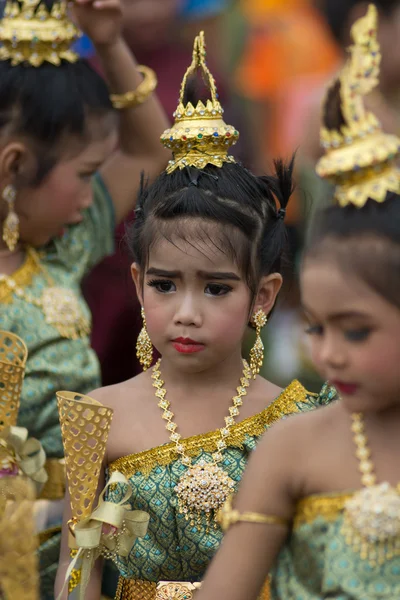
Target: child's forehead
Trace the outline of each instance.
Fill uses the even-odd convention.
[[[201,238],[194,236],[185,236],[185,238],[177,237],[167,238],[161,237],[154,241],[149,250],[149,255],[148,262],[150,267],[155,263],[167,265],[170,270],[194,269],[228,269],[237,272],[238,268],[231,254],[225,248],[218,244],[218,240],[210,238]]]

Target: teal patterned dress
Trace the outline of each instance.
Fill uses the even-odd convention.
[[[137,540],[128,558],[118,557],[118,569],[123,578],[131,580],[142,580],[150,582],[167,581],[184,581],[197,582],[201,580],[208,565],[220,545],[222,537],[222,530],[193,525],[179,513],[174,488],[185,469],[176,452],[174,444],[167,444],[141,453],[121,458],[109,465],[108,472],[121,471],[131,482],[134,492],[131,502],[132,509],[141,509],[151,514],[148,532],[145,538]],[[255,448],[260,437],[273,423],[291,414],[310,410],[330,402],[335,398],[335,390],[325,386],[319,396],[310,395],[296,380],[286,388],[278,398],[260,413],[233,426],[227,442],[228,446],[224,453],[225,458],[221,465],[229,476],[236,482],[240,481],[250,453]],[[212,453],[216,451],[220,434],[216,431],[182,440],[185,450],[196,462],[204,458],[209,462]],[[108,499],[120,500],[121,489],[115,488]]]
[[[277,563],[272,575],[271,594],[272,600],[322,600],[326,599],[339,600],[400,600],[400,552],[389,558],[381,565],[373,566],[368,560],[361,558],[360,551],[348,544],[343,531],[343,512],[345,503],[354,493],[339,493],[337,494],[311,496],[304,499],[298,505],[292,531],[278,558]]]

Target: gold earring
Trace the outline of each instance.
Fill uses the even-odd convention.
[[[261,329],[266,325],[267,321],[267,317],[263,310],[259,309],[253,316],[253,322],[256,328],[256,340],[253,346],[250,351],[250,369],[252,373],[254,380],[259,373],[263,364],[264,354],[264,346],[261,337]]]
[[[151,366],[153,358],[153,348],[151,340],[148,333],[147,328],[145,314],[143,306],[141,310],[141,314],[143,321],[143,325],[137,340],[136,347],[136,353],[140,363],[143,368],[143,371],[145,371]]]
[[[19,239],[19,219],[14,209],[14,205],[16,197],[16,191],[13,185],[7,185],[2,192],[2,198],[8,205],[8,213],[3,226],[3,239],[10,251],[14,251]]]

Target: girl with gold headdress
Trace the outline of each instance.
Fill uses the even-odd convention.
[[[376,118],[364,109],[363,98],[377,83],[380,55],[376,37],[377,15],[375,6],[371,5],[366,16],[355,23],[352,32],[354,42],[348,63],[328,91],[324,107],[322,140],[326,153],[318,166],[318,172],[336,185],[336,205],[325,209],[318,218],[304,260],[301,273],[302,301],[309,323],[313,360],[322,375],[334,383],[341,395],[341,401],[310,414],[300,416],[278,424],[265,437],[250,461],[237,497],[225,504],[219,520],[227,532],[222,548],[211,566],[197,600],[256,600],[266,574],[272,570],[271,596],[274,600],[291,598],[353,600],[400,597],[400,436],[400,278],[400,173],[395,163],[400,151],[400,138],[384,134]]]
[[[0,326],[21,334],[28,346],[29,354],[18,422],[42,443],[47,455],[48,482],[42,497],[57,500],[65,493],[63,452],[55,395],[56,389],[71,387],[83,393],[101,384],[98,359],[90,347],[90,315],[81,292],[81,282],[94,265],[113,250],[113,228],[133,207],[142,170],[153,179],[167,163],[168,153],[159,147],[158,139],[167,122],[153,93],[156,83],[155,73],[144,67],[137,67],[121,36],[121,8],[118,0],[78,0],[72,8],[74,21],[93,40],[109,85],[71,49],[80,31],[70,19],[65,1],[8,0],[0,27],[0,207]],[[47,589],[51,595],[59,550],[53,538],[45,543],[52,556],[41,562],[48,581]]]
[[[264,354],[260,334],[274,305],[281,285],[282,256],[285,246],[285,212],[292,190],[291,167],[278,162],[276,176],[257,178],[228,155],[239,133],[224,122],[214,80],[206,65],[203,34],[195,39],[192,63],[184,77],[174,125],[162,135],[163,144],[173,151],[173,159],[154,184],[142,190],[129,242],[133,255],[132,274],[143,309],[143,328],[136,347],[145,372],[127,382],[95,391],[92,398],[113,409],[114,414],[98,488],[118,473],[128,480],[133,492],[126,505],[151,514],[147,534],[125,552],[112,555],[120,573],[118,599],[191,599],[221,541],[222,532],[214,517],[225,500],[236,488],[249,455],[266,429],[276,420],[293,413],[306,411],[330,401],[335,393],[326,387],[320,396],[312,396],[296,381],[283,390],[258,376]],[[83,524],[73,505],[70,514],[66,514],[57,590],[61,590],[69,561],[68,532],[75,534],[75,546]],[[187,102],[187,80],[200,69],[210,93],[205,101]],[[249,322],[256,329],[256,340],[248,362],[242,357],[242,342]],[[99,598],[101,562],[95,566],[86,598]],[[126,484],[108,487],[107,501],[117,503],[125,497]],[[66,439],[66,457],[74,454],[73,440]],[[153,367],[153,345],[163,357]],[[71,582],[79,582],[79,572],[74,572]]]

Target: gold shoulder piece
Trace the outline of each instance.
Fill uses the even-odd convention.
[[[10,60],[13,66],[26,62],[35,68],[46,62],[59,66],[63,60],[72,63],[77,61],[79,57],[71,48],[73,44],[81,34],[69,18],[67,11],[67,0],[55,0],[51,9],[46,7],[44,0],[7,0],[3,17],[0,23],[0,60]]]
[[[400,177],[395,162],[400,150],[400,139],[396,136],[384,133],[379,122],[373,113],[366,110],[363,98],[377,86],[381,56],[377,36],[378,18],[376,6],[371,4],[366,15],[357,21],[353,26],[351,32],[353,44],[349,49],[350,56],[339,76],[328,89],[324,103],[324,112],[326,114],[335,85],[340,87],[340,110],[337,110],[339,120],[343,121],[342,125],[336,129],[327,127],[325,122],[321,130],[321,142],[326,154],[319,162],[316,169],[318,174],[336,186],[335,198],[339,205],[344,206],[352,204],[358,207],[363,207],[369,198],[382,203],[385,199],[388,191],[400,192]]]
[[[231,495],[225,503],[218,513],[216,518],[223,532],[226,532],[230,527],[239,522],[274,525],[288,526],[289,522],[288,520],[280,517],[251,512],[247,512],[241,513],[237,510],[233,509],[233,499]]]
[[[0,331],[0,383],[1,387],[0,402],[0,432],[6,428],[16,425],[20,402],[20,397],[28,353],[27,348],[23,340],[14,334],[6,331]]]
[[[161,140],[165,147],[172,150],[174,159],[170,161],[166,170],[169,174],[178,168],[182,169],[189,166],[204,168],[208,163],[220,168],[225,162],[235,162],[234,158],[228,155],[229,148],[238,141],[239,133],[235,128],[225,123],[223,119],[223,109],[218,99],[216,84],[214,79],[206,64],[206,55],[204,33],[202,32],[195,38],[191,65],[187,70],[182,81],[178,107],[174,114],[175,121],[173,126],[162,134]],[[200,69],[211,96],[205,102],[199,101],[195,107],[191,102],[185,103],[185,96],[188,79]]]

